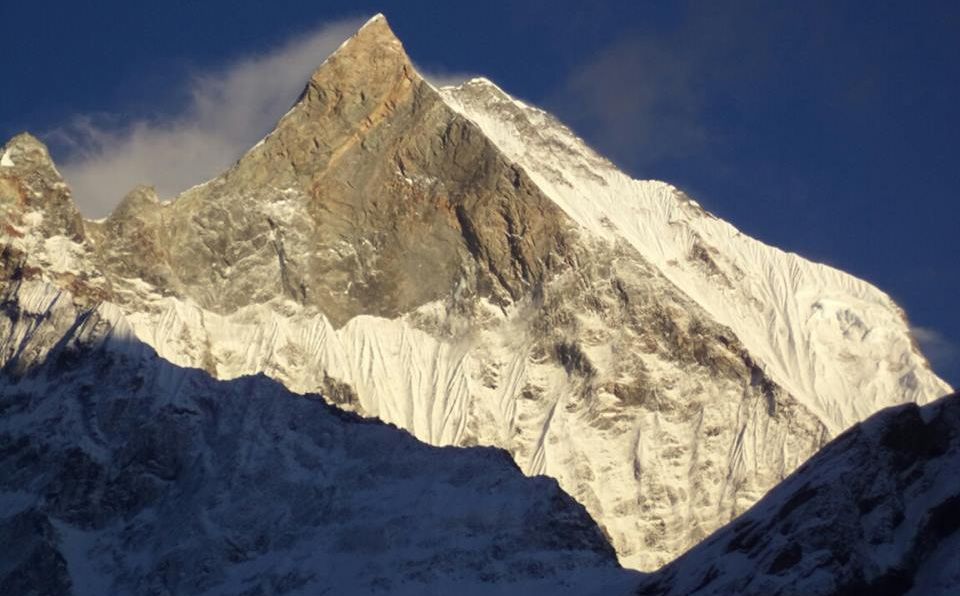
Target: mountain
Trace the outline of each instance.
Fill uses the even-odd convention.
[[[276,128],[222,175],[163,202],[147,187],[134,189],[105,221],[84,221],[42,143],[24,134],[5,145],[0,162],[0,213],[5,219],[0,271],[9,283],[42,283],[69,293],[77,308],[116,308],[134,336],[172,365],[200,369],[223,382],[260,372],[298,394],[320,394],[340,408],[395,424],[425,443],[440,446],[495,446],[506,450],[525,474],[551,476],[602,526],[623,565],[647,571],[665,564],[749,508],[834,436],[883,407],[909,402],[924,403],[951,391],[931,370],[911,336],[904,314],[885,293],[850,275],[764,245],[709,214],[676,188],[661,182],[631,180],[550,116],[507,95],[487,80],[439,90],[418,74],[382,16],[376,16],[321,65]]]
[[[842,434],[742,516],[646,580],[638,593],[643,595],[772,594],[954,594],[960,584],[960,427],[960,396],[954,394],[922,407],[909,404],[885,410]]]

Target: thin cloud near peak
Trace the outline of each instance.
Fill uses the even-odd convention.
[[[911,326],[911,332],[918,342],[923,353],[928,359],[932,367],[939,372],[954,372],[960,357],[960,348],[939,331],[929,327]]]
[[[190,100],[185,108],[172,116],[157,120],[142,119],[117,124],[118,118],[111,115],[78,115],[47,136],[67,148],[67,156],[58,165],[73,190],[78,207],[88,217],[100,217],[108,214],[129,190],[140,184],[154,185],[160,197],[168,198],[221,172],[272,129],[276,122],[293,104],[313,70],[362,25],[364,18],[329,22],[270,51],[240,59],[223,68],[199,74],[185,82]]]

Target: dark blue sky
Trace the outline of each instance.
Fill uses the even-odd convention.
[[[71,149],[50,133],[81,115],[107,115],[113,123],[169,117],[190,102],[190,77],[272,49],[329,21],[383,12],[417,64],[435,73],[482,73],[515,95],[548,108],[634,176],[668,180],[687,190],[710,210],[761,240],[844,269],[877,284],[905,307],[939,373],[960,386],[960,288],[957,190],[960,186],[960,114],[960,2],[803,2],[787,8],[768,2],[554,2],[328,2],[278,1],[171,2],[5,2],[1,5],[3,90],[0,94],[0,137],[28,129],[48,139],[57,160],[68,159]]]

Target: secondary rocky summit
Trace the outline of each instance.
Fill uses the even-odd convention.
[[[672,559],[742,512],[839,432],[883,407],[908,402],[924,403],[949,392],[918,350],[901,310],[883,292],[847,274],[762,244],[708,213],[668,183],[631,180],[546,113],[514,99],[483,78],[439,90],[418,74],[382,16],[371,20],[316,70],[297,102],[270,133],[225,173],[164,203],[148,187],[133,190],[108,219],[83,221],[42,145],[25,135],[5,145],[0,166],[0,209],[4,226],[1,265],[6,285],[43,281],[81,307],[109,304],[121,313],[134,335],[171,364],[200,368],[220,380],[261,372],[299,393],[319,393],[340,407],[396,424],[433,445],[495,445],[508,451],[524,473],[550,475],[598,521],[624,565],[648,571]],[[7,342],[5,361],[17,350]]]

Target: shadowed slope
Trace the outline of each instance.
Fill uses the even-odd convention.
[[[799,594],[954,594],[960,582],[960,434],[960,396],[953,394],[921,407],[912,404],[890,408],[853,427],[824,448],[743,515],[649,578],[638,593],[646,595]]]

